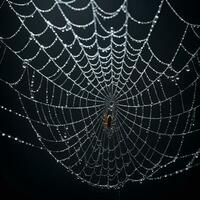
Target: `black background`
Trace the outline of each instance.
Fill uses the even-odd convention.
[[[120,199],[125,200],[137,199],[135,200],[152,199],[178,199],[182,198],[189,199],[199,199],[199,181],[200,175],[199,168],[194,168],[179,175],[156,181],[146,181],[141,184],[135,183],[127,183],[120,191],[114,190],[108,190],[95,188],[80,182],[71,175],[66,172],[64,168],[57,164],[46,152],[17,143],[1,136],[0,141],[0,199],[77,199],[116,200]],[[5,131],[10,134],[18,136],[23,132],[27,137],[25,139],[37,145],[37,142],[34,133],[30,126],[25,120],[21,120],[6,112],[1,111],[1,121],[0,119],[1,130]],[[200,23],[200,15],[198,1],[185,1],[177,0],[174,2],[170,1],[174,7],[181,16],[190,23]],[[16,106],[20,106],[16,96],[11,94],[11,90],[1,82],[0,85],[1,90],[0,95],[2,105],[13,104],[14,102]],[[148,8],[153,1],[143,0],[128,0],[142,12],[142,7],[144,12],[148,12]],[[8,27],[13,25],[8,19],[4,19],[4,23],[6,22]],[[15,64],[14,58],[10,63]],[[110,4],[115,1],[109,1]],[[166,35],[171,33],[165,32]]]

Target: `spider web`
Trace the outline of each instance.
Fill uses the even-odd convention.
[[[10,138],[27,145],[45,150],[60,164],[82,181],[94,186],[110,188],[121,188],[127,181],[140,182],[165,178],[182,172],[199,165],[199,124],[196,117],[200,114],[200,101],[199,94],[200,88],[199,77],[200,73],[199,65],[200,61],[199,52],[200,44],[199,25],[189,23],[181,17],[167,0],[162,0],[156,7],[152,20],[146,21],[141,21],[134,17],[134,11],[129,10],[128,1],[124,0],[115,11],[109,12],[96,0],[48,1],[42,2],[38,0],[9,1],[5,0],[0,4],[1,16],[3,20],[4,9],[10,12],[16,22],[12,32],[3,27],[1,33],[1,66],[3,64],[9,51],[22,63],[20,68],[12,69],[20,75],[17,80],[12,82],[1,77],[1,82],[7,85],[17,94],[23,111],[18,111],[16,107],[11,108],[1,104],[1,109],[26,120],[30,123],[41,145],[38,146],[2,132],[2,136]],[[182,26],[178,39],[174,41],[175,47],[169,56],[164,57],[152,46],[152,39],[159,26],[162,25],[162,14],[167,10],[176,22]],[[110,110],[113,115],[113,122],[110,129],[106,129],[103,123],[105,114]],[[140,34],[136,30],[141,30]]]

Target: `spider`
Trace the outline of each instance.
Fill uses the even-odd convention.
[[[107,110],[104,115],[103,118],[103,125],[105,129],[113,129],[113,128],[116,124],[115,115],[113,111],[114,110]]]
[[[104,113],[103,125],[104,123],[104,128],[110,129],[112,124],[112,116],[110,114],[106,113],[105,115]]]

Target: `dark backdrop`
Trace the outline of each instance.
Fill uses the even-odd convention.
[[[0,199],[75,199],[84,199],[88,200],[92,199],[101,200],[116,200],[120,198],[124,200],[129,200],[134,199],[138,200],[149,199],[181,199],[179,198],[195,199],[199,199],[199,185],[200,175],[199,168],[194,168],[182,174],[157,181],[146,181],[142,184],[134,183],[128,183],[120,191],[112,190],[99,189],[83,184],[77,180],[71,175],[66,172],[64,168],[57,164],[46,152],[17,143],[6,138],[0,137]],[[37,142],[33,131],[28,123],[24,120],[20,120],[7,112],[1,111],[0,128],[10,134],[19,135],[22,133],[27,136],[26,139],[30,142],[37,144]],[[191,23],[200,23],[199,7],[197,1],[178,0],[174,1],[170,1],[183,18]],[[20,106],[16,96],[10,96],[11,90],[1,82],[0,85],[0,97],[2,105],[8,104],[12,105],[13,103],[17,106]],[[144,0],[129,0],[132,6],[136,6],[142,13],[142,9],[144,9],[142,15],[146,14],[154,1]],[[12,22],[5,18],[5,19],[0,22],[7,26],[12,26]],[[8,61],[13,66],[17,61],[15,59]],[[161,34],[170,34],[170,32],[165,32]],[[110,4],[114,1],[109,1]],[[105,4],[109,2],[106,0]]]

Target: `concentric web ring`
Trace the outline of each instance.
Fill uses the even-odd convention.
[[[2,135],[27,145],[45,150],[59,163],[79,179],[93,186],[112,188],[120,188],[128,181],[138,182],[160,179],[180,173],[192,167],[199,165],[199,132],[200,126],[196,119],[200,113],[200,79],[200,51],[200,26],[186,21],[181,17],[167,0],[162,0],[154,6],[154,11],[150,20],[140,21],[134,14],[134,9],[130,6],[131,2],[127,0],[121,1],[116,1],[116,9],[109,11],[97,0],[75,0],[69,1],[53,0],[42,2],[38,0],[4,0],[0,5],[0,19],[5,20],[5,12],[13,21],[13,28],[2,25],[0,38],[1,42],[1,55],[0,60],[1,66],[6,65],[6,59],[9,53],[21,63],[20,69],[12,65],[12,73],[18,73],[18,78],[14,81],[8,81],[1,75],[1,83],[10,87],[13,92],[17,94],[23,111],[1,105],[1,110],[11,113],[15,116],[29,121],[42,147],[27,142],[3,132]],[[156,34],[160,32],[167,17],[170,24],[164,24],[165,28],[172,32],[176,29],[173,25],[179,27],[173,41],[169,38],[168,46],[160,50]]]

